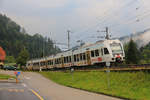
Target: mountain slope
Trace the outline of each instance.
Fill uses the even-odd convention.
[[[5,50],[7,55],[17,57],[19,52],[22,50],[20,49],[26,48],[28,51],[30,55],[30,58],[35,58],[40,57],[44,55],[49,55],[58,52],[60,52],[60,49],[54,46],[52,40],[48,38],[44,38],[44,37],[38,34],[36,34],[32,36],[26,33],[24,29],[20,27],[21,26],[17,24],[9,18],[7,16],[0,14],[0,46]]]

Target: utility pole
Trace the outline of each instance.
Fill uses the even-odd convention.
[[[70,32],[72,31],[68,30],[67,29],[68,37],[68,51],[70,48]]]
[[[96,32],[105,32],[106,34],[105,39],[109,40],[110,39],[109,30],[107,26],[106,29],[103,31],[99,31],[99,30]],[[97,38],[101,37],[99,38],[105,38],[101,36],[100,36]]]
[[[106,34],[106,39],[109,40],[110,38],[109,39],[109,34],[108,27],[106,27],[106,32],[105,30]]]

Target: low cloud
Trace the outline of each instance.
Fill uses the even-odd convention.
[[[105,34],[103,33],[98,33],[95,31],[100,30],[104,30],[104,27],[109,26],[110,30],[111,28],[111,33],[115,36],[120,36],[128,34],[133,32],[134,31],[139,29],[142,30],[142,28],[147,26],[150,25],[149,22],[148,24],[149,20],[148,18],[145,22],[136,23],[136,15],[140,14],[144,11],[150,9],[149,5],[150,1],[148,0],[13,0],[13,2],[10,2],[10,0],[6,0],[3,4],[3,12],[19,24],[20,24],[25,27],[28,33],[32,34],[37,33],[41,33],[45,36],[49,36],[50,32],[52,32],[52,34],[53,38],[58,40],[60,42],[66,40],[67,35],[66,31],[69,29],[73,32],[71,37],[74,42],[77,39],[83,39],[88,40],[87,36],[88,37],[94,34],[94,35]],[[128,21],[132,21],[131,23],[127,23]],[[134,18],[131,20],[132,16]],[[138,8],[138,10],[135,9]]]

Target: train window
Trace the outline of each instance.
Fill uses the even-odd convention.
[[[94,51],[91,51],[91,57],[94,57]]]
[[[66,60],[67,64],[68,63],[68,59],[69,60],[67,55]]]
[[[86,57],[84,52],[83,55],[83,60],[86,60]]]
[[[42,67],[44,65],[42,61],[41,64]],[[35,63],[35,65],[36,65],[36,64]]]
[[[107,48],[104,48],[104,54],[109,54],[109,52]]]
[[[57,64],[57,60],[55,58],[55,64]]]
[[[59,59],[57,59],[57,64],[59,64]]]
[[[59,59],[57,59],[57,64],[59,64]]]
[[[55,58],[55,64],[57,64],[57,60]]]
[[[52,60],[50,60],[50,65],[52,65]]]
[[[66,57],[64,57],[64,63],[66,63]]]
[[[67,55],[67,64],[69,61],[69,57]]]
[[[99,50],[95,50],[95,56],[99,56]]]
[[[103,49],[101,49],[101,54],[103,57]]]
[[[50,61],[52,60],[48,61],[48,65],[52,65],[52,61]]]
[[[77,58],[76,60],[76,55],[74,55],[74,62],[76,62]]]
[[[58,59],[56,59],[56,64],[58,64]]]
[[[77,54],[77,62],[79,62],[79,54]]]
[[[52,60],[50,60],[50,65],[52,65]]]
[[[81,52],[80,57],[81,62],[83,59],[83,55],[82,57],[83,54]]]
[[[59,60],[59,64],[61,64],[61,59],[59,57],[58,62]]]
[[[71,56],[69,56],[69,62],[71,62]]]
[[[52,65],[52,60],[50,60],[49,63],[49,65]]]
[[[50,65],[51,65],[51,60],[49,60],[47,64]]]
[[[52,59],[51,63],[53,66],[54,63]]]
[[[61,59],[59,58],[58,60],[58,64],[61,64]]]

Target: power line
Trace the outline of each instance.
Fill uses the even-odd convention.
[[[94,24],[91,28],[91,26],[89,27],[85,30],[78,32],[75,33],[87,32],[92,29],[100,25],[101,24],[103,24],[105,21],[105,23],[110,19],[108,18],[107,17],[111,17],[112,18],[111,16],[115,17],[117,16],[112,16],[116,14],[117,14],[118,11],[115,12],[117,13],[112,12],[113,14],[110,16],[107,16],[111,14],[112,13],[110,13],[102,17],[101,19],[104,19],[99,22],[95,24],[97,25]],[[134,0],[132,1],[131,1],[125,4],[122,8],[125,7],[124,10],[126,7],[126,11],[128,7],[129,10],[129,5],[130,6],[135,2],[139,0]],[[132,22],[136,22],[137,21],[133,19],[135,19],[135,15],[133,18],[129,18],[128,21],[124,22],[126,23],[123,22],[125,24],[128,24]],[[113,25],[113,27],[116,26],[121,25],[119,24],[115,25]],[[135,7],[137,11],[139,8],[139,7]],[[132,12],[131,11],[131,10],[128,11]],[[101,26],[102,26],[103,25],[101,25]],[[106,17],[105,17],[105,16],[106,16]],[[121,22],[121,23],[122,23],[122,22]]]
[[[102,19],[101,22],[100,22],[95,25],[95,24],[91,27],[87,28],[85,31],[77,32],[76,33],[86,32],[90,30],[88,29],[92,29],[94,27],[99,26],[97,25],[102,24],[107,21],[109,20],[106,18],[109,17],[108,15],[112,14],[110,13],[111,14],[107,14],[107,16],[105,14],[106,17],[102,17],[103,21]],[[131,0],[133,1],[129,2],[122,7],[122,8],[127,6],[127,8],[132,4],[134,4],[132,3],[138,0]],[[115,14],[114,12],[111,13]],[[117,13],[117,12],[116,11],[116,13]],[[112,18],[112,17],[111,16],[111,18]]]

